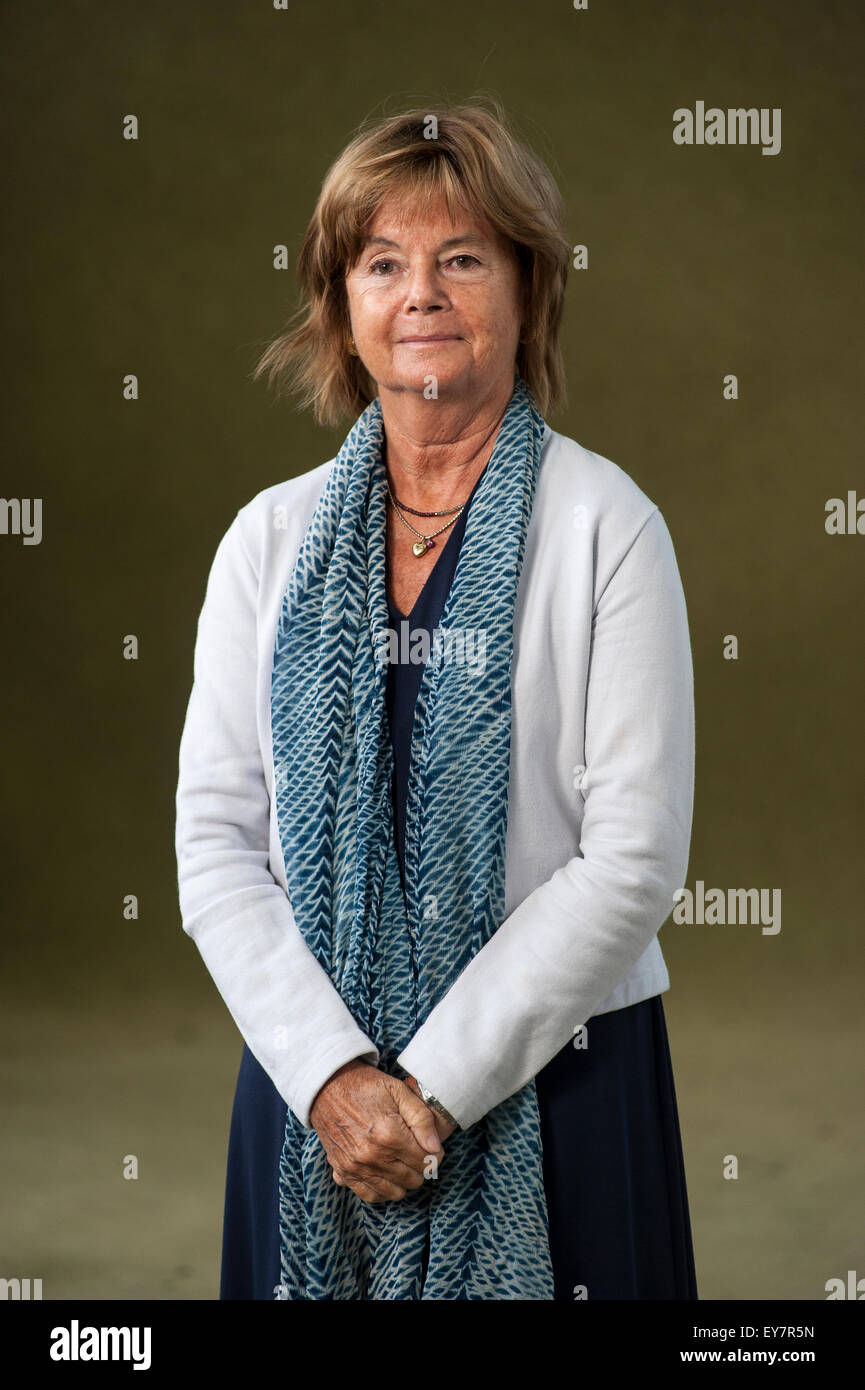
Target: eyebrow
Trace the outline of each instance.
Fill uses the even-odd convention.
[[[488,245],[487,239],[475,234],[467,234],[446,239],[437,247],[439,251],[448,249],[459,244],[468,245],[484,246]],[[381,236],[374,236],[367,239],[362,246],[364,250],[378,245],[389,248],[400,249],[400,243]]]

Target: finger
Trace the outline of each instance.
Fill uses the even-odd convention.
[[[377,1177],[365,1177],[357,1174],[344,1172],[339,1175],[339,1185],[346,1187],[357,1195],[363,1200],[372,1203],[393,1200],[401,1200],[406,1194],[406,1188],[400,1183]]]
[[[379,1156],[361,1158],[357,1156],[351,1159],[343,1159],[339,1165],[339,1172],[348,1184],[358,1181],[374,1185],[383,1182],[414,1189],[423,1186],[431,1161],[437,1163],[435,1156],[424,1156],[423,1165],[408,1164],[390,1152],[384,1152]]]
[[[401,1117],[412,1133],[417,1143],[425,1155],[431,1154],[440,1159],[444,1156],[444,1151],[437,1132],[431,1109],[410,1088],[404,1084],[396,1095]]]
[[[424,1186],[427,1164],[426,1160],[423,1168],[419,1169],[397,1160],[385,1164],[368,1167],[357,1174],[361,1180],[374,1183],[382,1182],[399,1185],[404,1189],[416,1189]]]
[[[362,1136],[353,1136],[354,1144],[345,1143],[345,1148],[350,1148],[349,1162],[374,1174],[389,1176],[396,1165],[402,1165],[423,1175],[430,1154],[438,1161],[443,1155],[443,1150],[433,1124],[432,1132],[435,1137],[435,1147],[424,1150],[398,1109],[390,1113],[376,1117],[368,1132]],[[422,1108],[431,1116],[429,1109],[421,1102]],[[344,1160],[339,1166],[344,1170],[347,1164]]]
[[[407,1192],[397,1184],[383,1182],[374,1184],[359,1182],[348,1185],[361,1199],[370,1204],[378,1204],[388,1201],[397,1201],[403,1199]]]

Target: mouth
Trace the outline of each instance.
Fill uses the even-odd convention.
[[[398,340],[401,345],[416,345],[433,344],[460,341],[460,338],[456,335],[426,335],[424,336],[415,336]]]

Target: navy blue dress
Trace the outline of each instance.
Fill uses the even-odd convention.
[[[662,998],[658,995],[625,1008],[593,1017],[588,1024],[589,1047],[575,1050],[571,1040],[535,1077],[539,1106],[555,1300],[694,1300],[698,1299],[680,1128]],[[248,1048],[244,1045],[233,1107],[228,1152],[220,1299],[274,1299],[280,1278],[278,1220],[278,1172],[286,1121],[286,1104]],[[394,826],[400,870],[404,882],[405,813],[412,720],[424,666],[408,662],[389,665],[386,698],[394,755]],[[410,615],[402,615],[388,598],[391,625],[398,631],[401,620],[431,633],[437,625],[454,576],[469,506],[451,529]]]

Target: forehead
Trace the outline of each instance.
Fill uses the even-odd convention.
[[[455,208],[453,219],[443,197],[431,199],[421,207],[404,197],[390,195],[381,203],[364,230],[364,245],[374,241],[388,242],[394,245],[423,244],[436,245],[446,240],[457,238],[482,242],[496,242],[498,238],[495,230],[486,219],[465,208]]]

